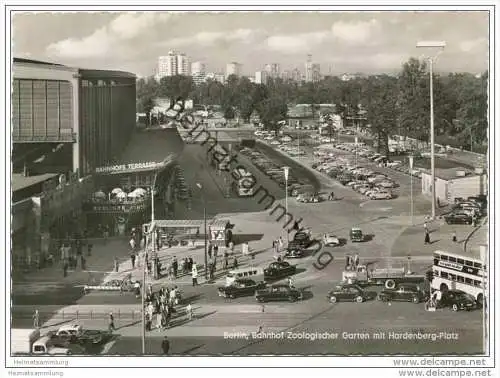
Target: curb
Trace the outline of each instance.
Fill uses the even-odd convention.
[[[467,252],[467,247],[468,243],[474,234],[480,229],[487,223],[488,217],[486,216],[482,221],[480,225],[476,227],[471,231],[467,237],[464,242],[464,252]]]

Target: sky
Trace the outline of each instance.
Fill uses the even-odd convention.
[[[224,73],[227,62],[240,62],[244,74],[251,75],[268,63],[279,63],[282,70],[297,68],[303,71],[309,53],[313,61],[320,64],[322,74],[363,73],[393,73],[399,71],[403,63],[411,57],[422,58],[436,52],[415,48],[416,43],[423,40],[446,41],[446,47],[438,57],[435,66],[435,71],[480,73],[488,69],[489,15],[486,11],[450,12],[305,12],[170,13],[166,12],[138,13],[89,13],[80,11],[72,13],[14,13],[12,20],[12,42],[13,56],[54,62],[81,68],[112,69],[132,72],[140,76],[151,76],[154,72],[158,57],[174,50],[187,54],[191,61],[203,61],[208,71]]]

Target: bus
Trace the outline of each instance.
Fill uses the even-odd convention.
[[[249,172],[242,168],[238,168],[233,171],[233,175],[235,179],[233,182],[233,186],[234,190],[239,197],[248,197],[254,195],[255,187],[255,177]]]
[[[485,290],[487,290],[487,272],[486,267],[480,259],[462,255],[440,251],[435,251],[433,255],[433,277],[431,285],[431,289],[438,290],[443,292],[449,290],[460,290],[473,296],[479,304],[482,304]]]

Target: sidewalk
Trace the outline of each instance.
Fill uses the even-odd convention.
[[[63,277],[63,269],[60,262],[55,262],[53,266],[34,271],[27,273],[20,273],[12,276],[13,284],[32,283],[59,283],[65,285],[80,284],[89,282],[89,278],[95,278],[104,276],[108,272],[112,272],[114,259],[116,257],[123,263],[130,260],[128,242],[127,237],[110,238],[107,242],[102,241],[94,242],[91,256],[85,255],[86,263],[86,270],[81,270],[81,266],[79,261],[76,271],[68,271],[67,277]],[[86,247],[83,252],[86,254]]]
[[[474,256],[480,257],[480,245],[489,245],[489,231],[488,216],[483,221],[481,225],[472,232],[465,244],[464,248],[466,253],[469,253]]]

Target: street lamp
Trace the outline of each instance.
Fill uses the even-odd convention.
[[[205,195],[202,193],[204,209],[203,211],[204,221],[204,263],[205,269],[204,267],[205,280],[209,279],[208,278],[208,270],[207,247],[207,236],[208,238],[207,231],[207,227],[206,206],[206,202]],[[196,186],[200,189],[201,193],[203,191],[203,187],[200,183],[196,183]]]
[[[153,262],[152,266],[154,269],[154,274],[156,274],[157,269],[155,261],[156,256],[154,255],[156,251],[155,246],[155,229],[154,225],[155,221],[154,194],[158,172],[157,170],[154,176],[153,183],[151,187],[151,224],[149,230],[149,239],[151,243],[152,255]],[[147,242],[145,246],[143,267],[142,271],[143,279],[141,300],[142,306],[142,354],[145,355],[146,353],[145,343],[146,333],[145,307],[146,285],[146,275],[147,263],[146,256]]]
[[[413,215],[414,217],[414,213],[413,194],[413,167],[414,159],[413,155],[409,155],[409,164],[410,184],[410,214],[411,226],[415,225],[414,224]]]
[[[285,182],[285,200],[286,216],[288,216],[288,182],[289,172],[290,168],[288,166],[284,166],[283,168],[284,172]],[[289,240],[289,234],[287,230],[287,243]]]
[[[432,183],[431,187],[432,195],[432,219],[435,219],[436,215],[436,209],[435,168],[435,163],[434,126],[434,112],[433,89],[433,61],[437,56],[436,54],[434,57],[430,56],[427,58],[429,62],[430,91],[430,132],[431,154],[431,179]],[[424,48],[439,49],[439,52],[443,50],[446,46],[446,42],[442,41],[421,41],[416,44],[416,48]]]

